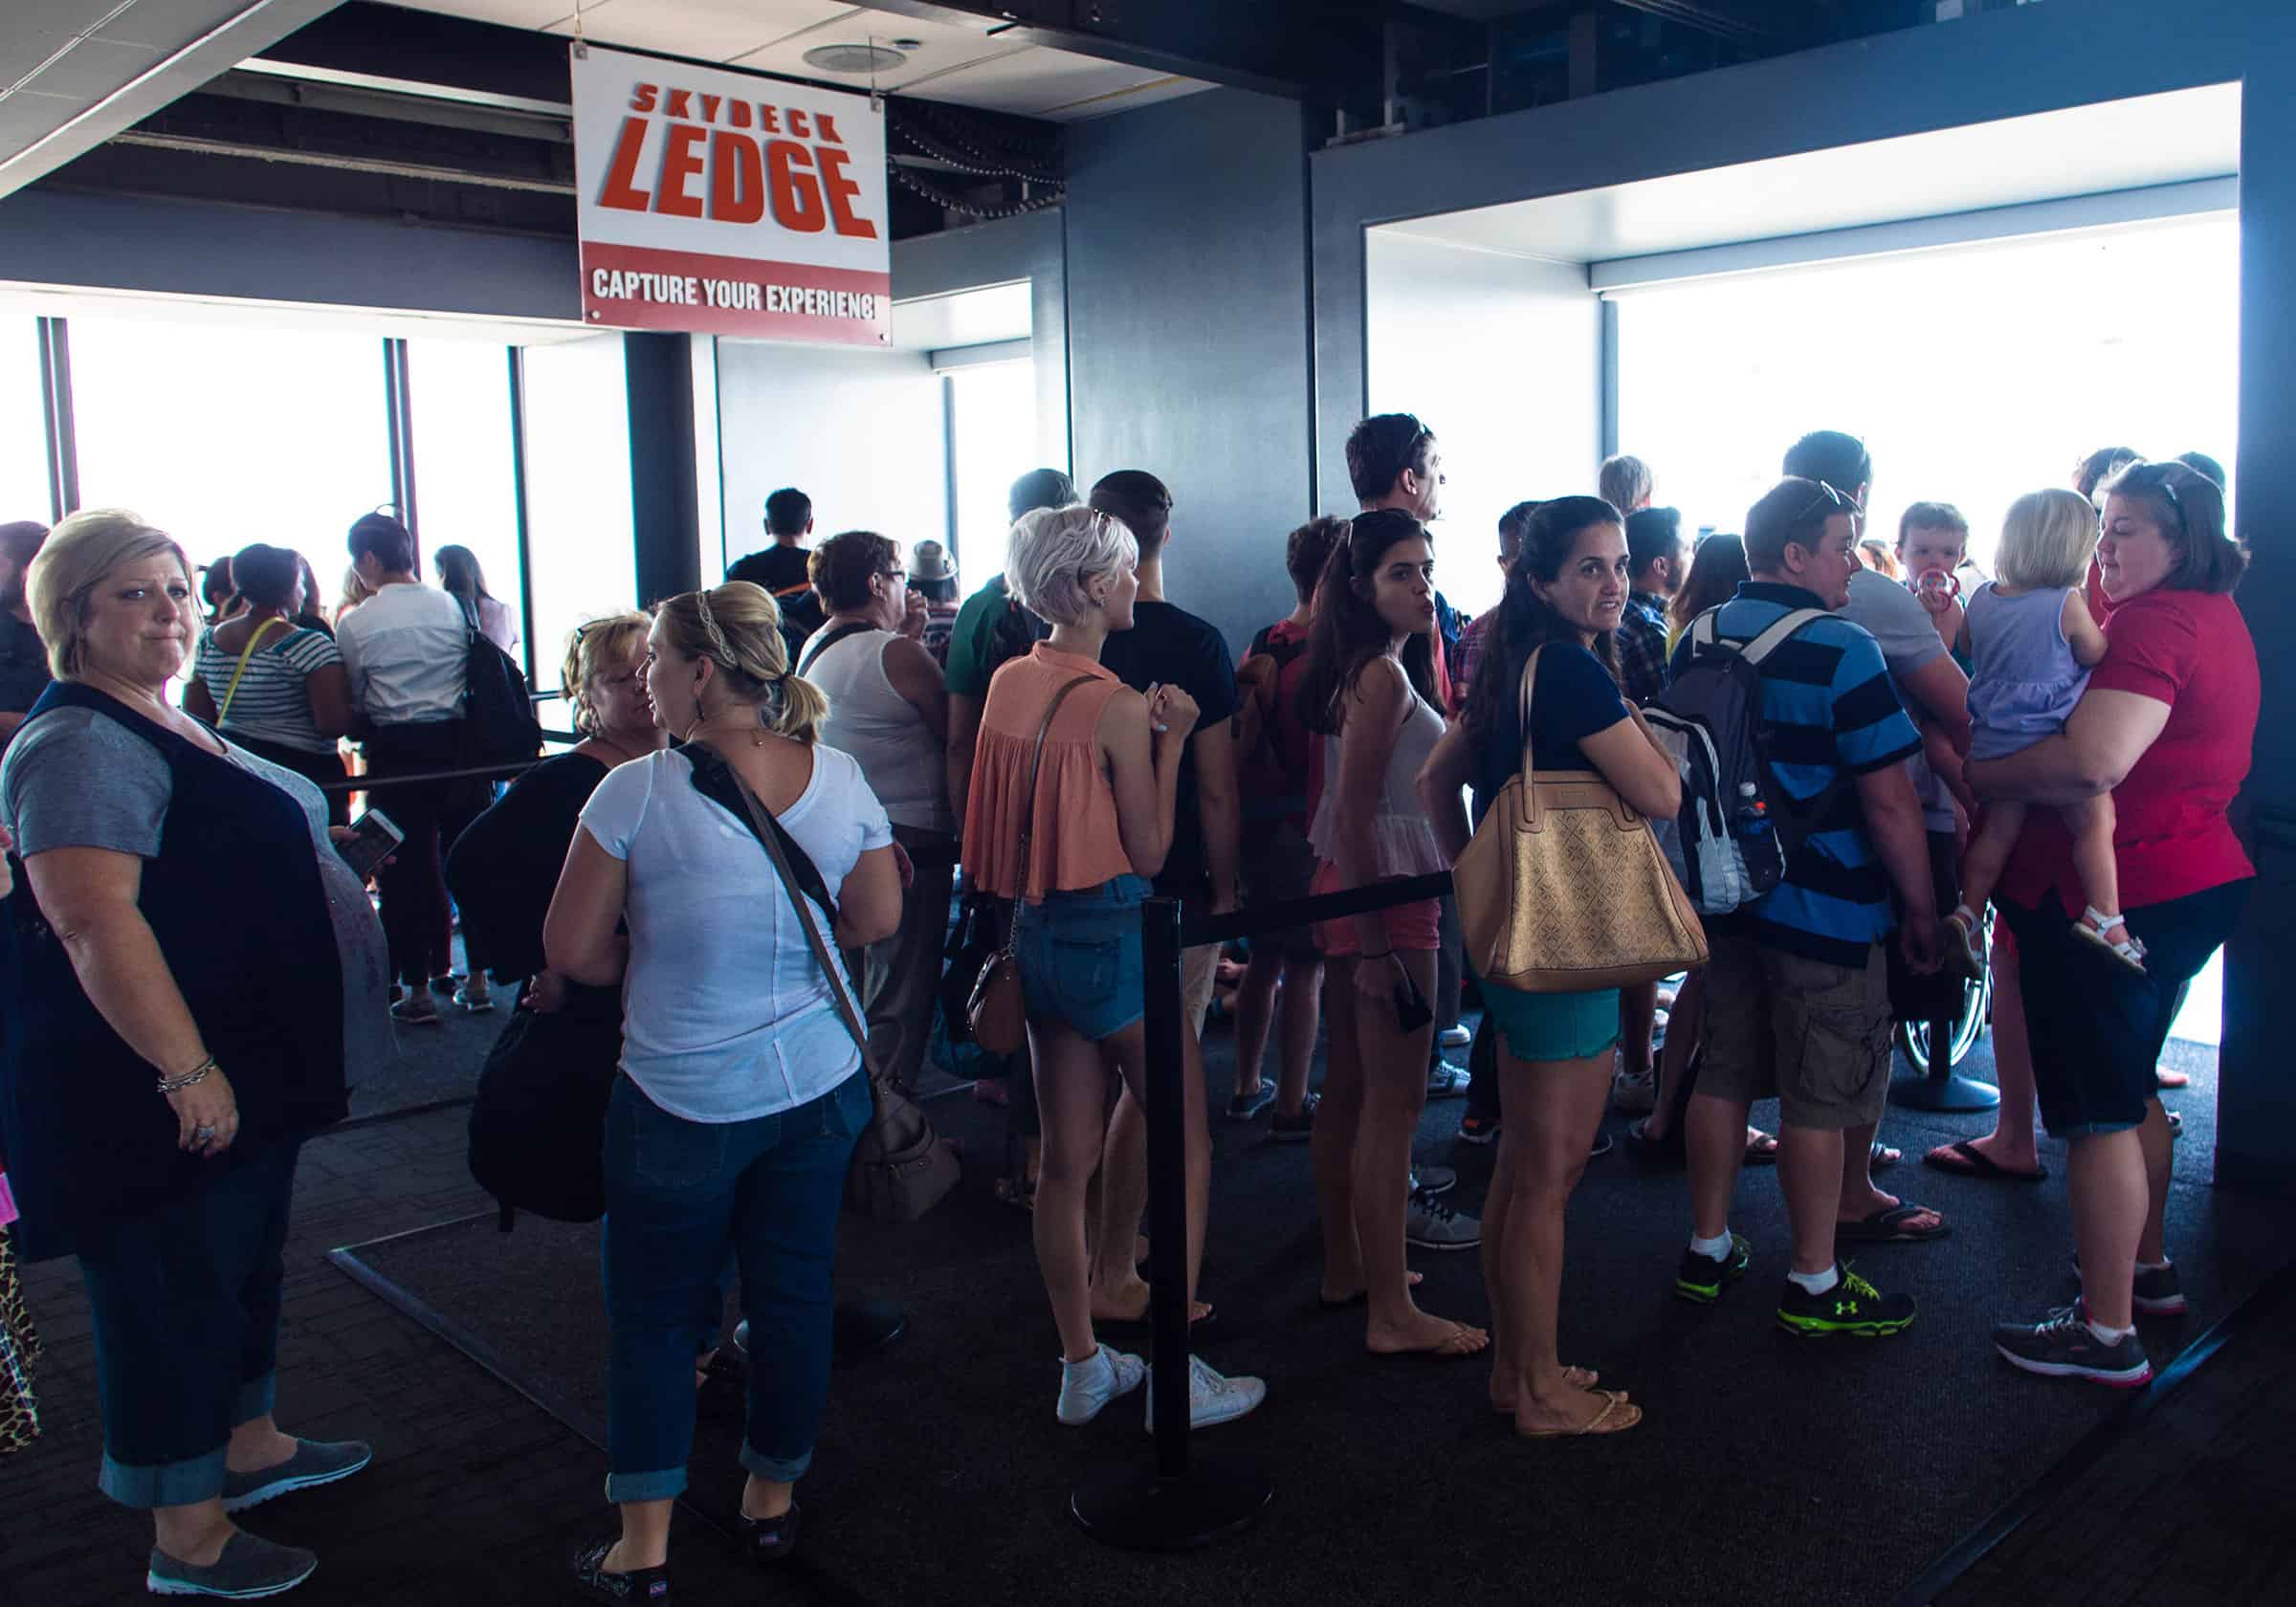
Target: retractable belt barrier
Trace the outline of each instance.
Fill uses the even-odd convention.
[[[1214,916],[1184,918],[1179,900],[1157,896],[1142,905],[1145,1066],[1152,1291],[1153,1467],[1114,1467],[1084,1480],[1071,1494],[1071,1515],[1093,1537],[1128,1549],[1169,1552],[1199,1548],[1238,1534],[1251,1525],[1272,1497],[1272,1483],[1253,1465],[1192,1455],[1190,1443],[1190,1348],[1186,1257],[1185,1134],[1181,971],[1182,948],[1268,933],[1443,896],[1453,890],[1450,872],[1439,872]]]

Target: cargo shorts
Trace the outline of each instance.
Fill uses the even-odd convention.
[[[1710,962],[1704,973],[1704,1010],[1700,1035],[1702,1058],[1696,1091],[1748,1103],[1776,1095],[1783,1125],[1838,1132],[1879,1121],[1886,1103],[1891,1066],[1891,1021],[1885,951],[1874,944],[1862,969],[1836,966],[1757,943],[1749,937],[1711,934]]]

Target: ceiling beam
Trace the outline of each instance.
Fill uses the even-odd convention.
[[[1835,31],[1826,14],[1830,8],[1810,0],[1616,0],[1628,9],[1653,14],[1730,39],[1750,44],[1801,45],[1832,37]]]

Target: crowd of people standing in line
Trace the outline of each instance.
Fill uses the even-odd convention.
[[[618,1068],[602,1135],[613,1535],[576,1559],[583,1592],[611,1601],[664,1598],[670,1508],[687,1480],[693,1386],[716,1351],[728,1277],[739,1279],[750,1369],[740,1523],[760,1561],[787,1555],[828,1381],[835,1223],[876,1065],[906,1081],[926,1057],[959,868],[982,927],[1009,936],[1029,1025],[1004,1097],[1039,1158],[1004,1192],[1027,1207],[1061,1351],[1056,1417],[1082,1424],[1147,1379],[1096,1328],[1146,1311],[1135,1253],[1147,1193],[1140,903],[1162,892],[1213,914],[1449,870],[1519,764],[1596,774],[1643,817],[1673,818],[1686,777],[1643,713],[1704,654],[1781,629],[1757,676],[1768,759],[1801,843],[1771,892],[1708,925],[1710,960],[1678,986],[1531,993],[1486,976],[1471,1090],[1435,1043],[1456,922],[1440,901],[1405,902],[1257,940],[1237,992],[1239,1063],[1226,1114],[1311,1143],[1327,1308],[1361,1310],[1368,1352],[1488,1357],[1490,1400],[1527,1439],[1630,1430],[1642,1408],[1556,1352],[1564,1211],[1610,1103],[1644,1113],[1631,1141],[1688,1165],[1690,1217],[1673,1292],[1712,1305],[1755,1264],[1727,1217],[1741,1166],[1776,1164],[1791,1227],[1777,1321],[1808,1338],[1901,1332],[1916,1306],[1841,1263],[1840,1245],[1939,1239],[1945,1218],[1875,1184],[1893,1018],[1929,1020],[1992,935],[2000,1129],[1926,1158],[1978,1177],[2035,1177],[2032,1110],[2068,1141],[2080,1298],[1992,1339],[2025,1370],[2135,1385],[2152,1374],[2135,1320],[2184,1309],[2162,1226],[2171,1137],[2154,1070],[2182,988],[2230,932],[2253,872],[2226,818],[2248,763],[2260,695],[2219,470],[2107,453],[2011,508],[1994,579],[1963,592],[1968,527],[1948,503],[1915,503],[1881,553],[1863,538],[1873,467],[1863,442],[1825,430],[1798,441],[1739,535],[1689,543],[1636,459],[1605,462],[1596,494],[1518,502],[1499,522],[1502,601],[1459,629],[1435,586],[1441,447],[1414,415],[1360,423],[1346,452],[1359,512],[1292,532],[1284,555],[1298,603],[1235,663],[1218,628],[1166,600],[1174,499],[1153,473],[1118,470],[1079,497],[1049,469],[1016,483],[1005,565],[959,608],[947,552],[854,530],[819,541],[802,492],[768,499],[772,544],[714,586],[578,628],[562,674],[582,741],[489,800],[410,776],[452,766],[469,637],[510,628],[466,553],[423,586],[406,528],[375,514],[351,528],[355,605],[326,627],[308,564],[269,546],[235,555],[219,617],[202,620],[189,561],[166,534],[117,511],[0,530],[0,819],[10,856],[0,1103],[23,1253],[79,1257],[98,1331],[106,1493],[154,1513],[153,1591],[244,1596],[299,1583],[316,1559],[238,1530],[231,1514],[364,1467],[366,1446],[293,1439],[271,1418],[282,1250],[298,1149],[393,1051],[390,1024],[435,1021],[452,883],[473,956],[454,1002],[486,1009],[485,969]],[[1182,956],[1187,1279],[1193,1320],[1210,1196],[1210,1109],[1200,1047],[1221,955],[1209,944]],[[1446,1209],[1410,1146],[1430,1090],[1468,1094],[1462,1138],[1499,1145],[1482,1222]],[[373,903],[336,848],[351,835],[314,781],[341,781],[343,734],[364,739],[374,797],[408,831]],[[1489,1327],[1422,1309],[1409,1247],[1482,1250]],[[1251,1413],[1269,1387],[1190,1357],[1189,1420],[1202,1428]],[[36,1349],[0,1257],[0,1354],[21,1376]],[[1319,1011],[1331,1042],[1321,1096],[1307,1089]],[[1776,1137],[1746,1125],[1766,1096],[1780,1100]]]

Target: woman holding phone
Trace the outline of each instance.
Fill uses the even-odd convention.
[[[1424,1104],[1441,916],[1439,900],[1429,898],[1320,924],[1316,939],[1327,959],[1328,1069],[1313,1140],[1314,1171],[1325,1243],[1322,1298],[1327,1306],[1366,1305],[1366,1348],[1377,1354],[1474,1354],[1490,1344],[1486,1331],[1424,1312],[1414,1302],[1404,1251],[1413,1134]],[[1419,799],[1415,780],[1446,728],[1434,688],[1432,546],[1423,524],[1398,509],[1358,515],[1347,541],[1335,549],[1319,583],[1300,702],[1302,722],[1324,738],[1326,781],[1309,833],[1320,863],[1310,892],[1320,894],[1448,869]],[[1446,1209],[1428,1203],[1431,1247],[1472,1248],[1476,1236]]]

